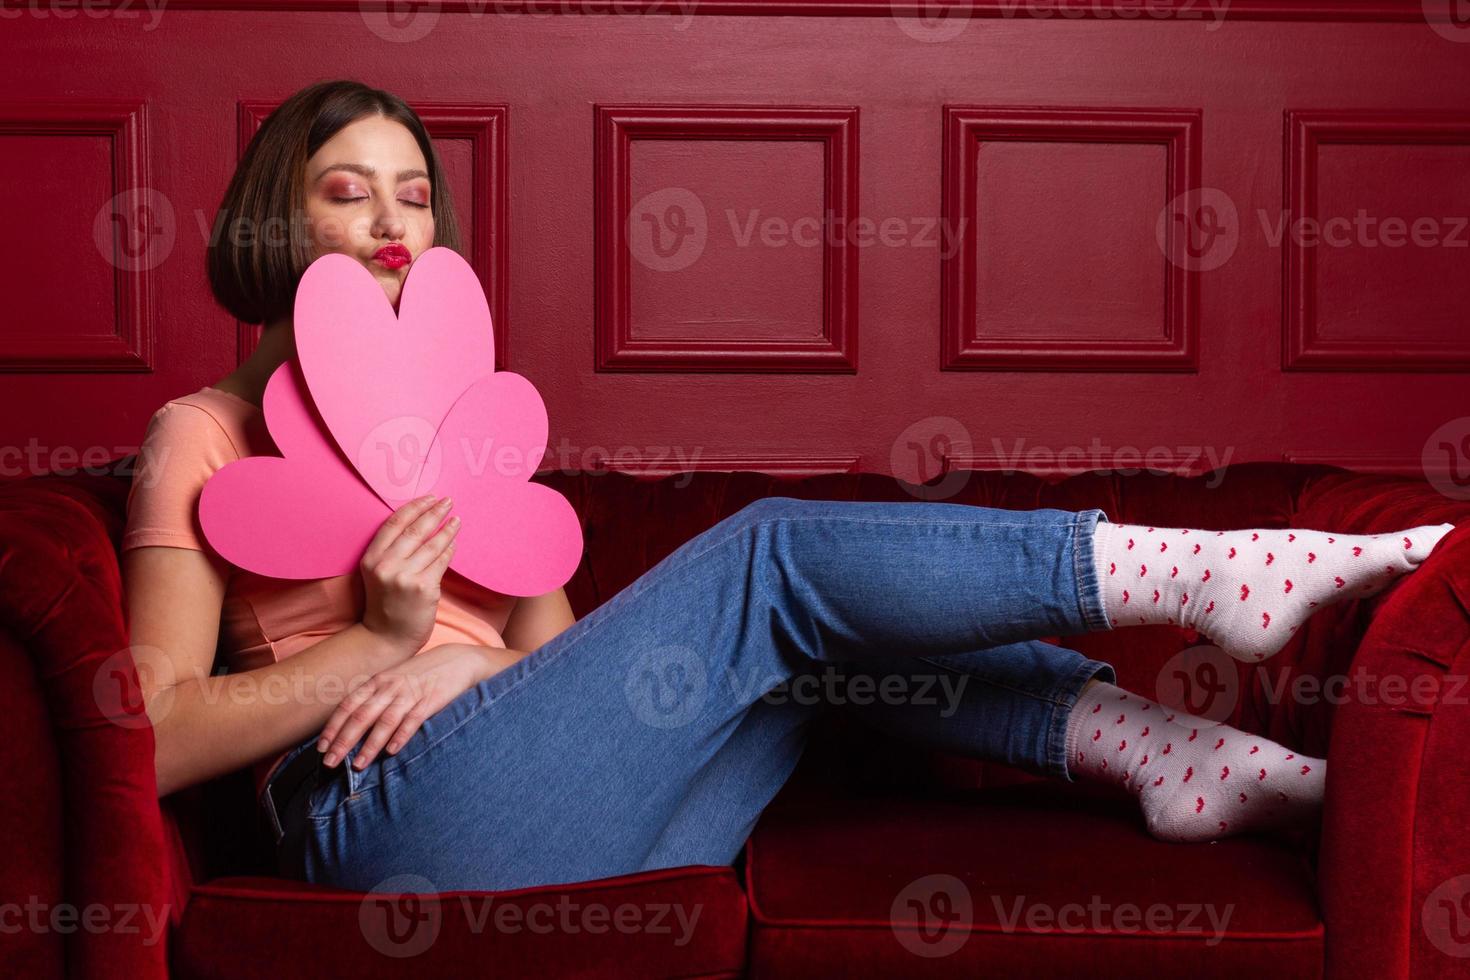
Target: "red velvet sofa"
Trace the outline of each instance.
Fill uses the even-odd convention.
[[[1194,527],[1291,526],[1373,532],[1444,521],[1460,523],[1421,569],[1378,596],[1324,608],[1266,665],[1239,668],[1231,723],[1332,761],[1321,832],[1239,838],[1206,845],[1170,845],[1148,837],[1131,799],[1104,787],[1060,783],[887,740],[836,709],[820,719],[805,757],[734,867],[693,867],[523,892],[373,898],[273,877],[244,771],[157,801],[151,739],[131,666],[116,552],[132,461],[124,457],[103,474],[44,475],[0,485],[0,723],[12,760],[9,805],[0,809],[8,855],[0,874],[10,922],[0,933],[6,975],[180,977],[505,975],[682,977],[775,976],[1403,977],[1464,976],[1470,967],[1470,838],[1469,693],[1458,682],[1470,667],[1470,504],[1445,496],[1424,480],[1356,474],[1322,465],[1252,463],[1197,477],[1090,473],[1051,482],[1026,474],[977,473],[944,501],[1010,508],[1101,506],[1114,520]],[[567,495],[585,521],[586,557],[567,590],[579,617],[599,605],[688,538],[761,496],[913,501],[915,489],[871,473],[784,480],[753,473],[702,473],[649,480],[616,473],[538,476]],[[1162,667],[1199,637],[1170,626],[1053,639],[1115,664],[1121,684],[1153,693]],[[1278,684],[1327,681],[1328,696],[1280,696]],[[699,912],[691,927],[655,923],[658,908]],[[631,904],[644,927],[611,927],[610,911]],[[548,909],[574,910],[547,928]]]

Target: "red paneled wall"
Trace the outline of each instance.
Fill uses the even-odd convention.
[[[1470,464],[1470,22],[1424,15],[1418,2],[1184,3],[1055,7],[995,2],[982,8],[846,3],[625,4],[621,15],[581,12],[584,6],[459,4],[397,16],[369,3],[184,2],[80,7],[33,0],[0,10],[0,212],[7,220],[0,353],[0,468],[6,478],[131,452],[156,406],[226,375],[255,340],[212,303],[203,271],[207,229],[244,142],[279,100],[312,80],[350,76],[399,93],[422,111],[452,172],[457,206],[497,321],[498,366],[527,375],[544,394],[552,425],[546,467],[864,469],[928,479],[942,466],[1068,469],[1149,464],[1188,470],[1282,456],[1396,471]]]

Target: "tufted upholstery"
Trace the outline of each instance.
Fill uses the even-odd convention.
[[[1449,976],[1466,961],[1444,953],[1445,936],[1420,916],[1432,891],[1470,868],[1462,824],[1470,799],[1463,749],[1470,741],[1469,693],[1448,686],[1470,668],[1470,504],[1449,500],[1424,481],[1354,474],[1320,465],[1254,463],[1194,478],[1090,473],[1052,483],[1026,474],[978,473],[944,501],[1007,508],[1102,508],[1115,521],[1198,527],[1308,527],[1364,533],[1445,521],[1461,523],[1420,570],[1378,596],[1324,608],[1266,665],[1239,665],[1239,697],[1230,723],[1331,760],[1326,816],[1320,837],[1249,838],[1188,847],[1148,839],[1134,810],[1101,787],[1059,785],[1003,768],[887,742],[835,712],[822,719],[797,775],[766,814],[737,869],[682,869],[577,886],[582,895],[703,902],[707,917],[692,943],[680,948],[605,937],[470,936],[449,912],[440,957],[485,955],[503,972],[682,975],[882,974],[1022,975],[1043,963],[1057,973],[1223,976],[1264,969],[1300,975]],[[169,921],[169,944],[151,940],[149,929],[26,929],[1,935],[4,962],[29,976],[164,976],[171,962],[178,975],[316,974],[327,937],[334,956],[361,956],[357,897],[267,877],[251,838],[254,817],[246,778],[225,778],[156,803],[151,738],[131,670],[116,554],[130,469],[124,457],[106,475],[42,476],[0,485],[0,660],[13,806],[0,811],[10,848],[3,893],[115,910],[142,905]],[[583,519],[587,554],[566,592],[582,617],[695,534],[763,496],[909,501],[923,491],[872,473],[785,480],[754,473],[705,473],[644,480],[621,474],[553,473],[537,478],[567,495]],[[1059,934],[1004,927],[990,898],[1028,893],[1054,905],[1102,892],[1112,901],[1215,901],[1239,909],[1223,941],[1210,945],[1157,935]],[[903,884],[932,872],[949,872],[968,884],[975,904],[969,939],[953,954],[922,961],[896,941],[887,917]],[[1114,664],[1121,684],[1151,693],[1164,662],[1199,638],[1175,627],[1148,627],[1052,639]],[[1277,685],[1300,678],[1417,678],[1442,692],[1404,707],[1347,684],[1340,700],[1278,698]],[[353,959],[353,969],[423,971],[424,960]]]

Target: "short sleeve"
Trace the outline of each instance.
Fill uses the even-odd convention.
[[[127,517],[120,551],[156,544],[209,552],[198,519],[198,503],[203,486],[217,469],[241,457],[225,430],[209,412],[199,406],[172,401],[159,408],[150,419],[137,459],[127,503]]]

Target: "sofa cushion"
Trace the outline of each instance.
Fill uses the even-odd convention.
[[[404,976],[475,975],[586,977],[627,976],[734,977],[744,970],[747,927],[746,902],[733,867],[690,866],[572,884],[505,891],[452,891],[414,895],[411,881],[390,881],[391,891],[363,893],[269,877],[226,877],[195,888],[171,952],[172,977],[224,980],[234,977]]]
[[[1324,930],[1315,904],[1313,878],[1297,842],[1250,835],[1209,844],[1169,844],[1147,836],[1135,800],[1112,787],[1048,782],[919,797],[786,795],[772,802],[747,846],[745,871],[752,916],[751,976],[796,977],[830,974],[836,964],[851,977],[940,976],[1237,977],[1251,975],[1314,977],[1322,971]]]

